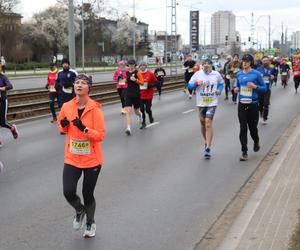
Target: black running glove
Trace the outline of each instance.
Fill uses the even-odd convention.
[[[72,121],[73,125],[77,127],[79,130],[83,132],[86,127],[87,126],[83,125],[82,121],[77,117],[73,120]]]
[[[61,126],[64,128],[70,124],[70,123],[67,119],[66,117],[60,121]]]

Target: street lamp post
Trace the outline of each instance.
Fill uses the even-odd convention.
[[[85,69],[85,47],[84,36],[85,38],[84,31],[84,5],[83,0],[82,1],[82,69],[84,73]]]
[[[136,29],[135,31],[136,27],[135,14],[135,0],[133,0],[133,58],[136,59],[136,39],[135,35]]]
[[[75,39],[74,22],[74,9],[73,0],[69,0],[69,13],[68,11],[69,17],[68,34],[69,55],[69,57],[70,63],[73,68],[76,68],[76,64],[75,49]]]

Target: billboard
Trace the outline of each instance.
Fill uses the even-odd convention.
[[[190,41],[191,51],[194,52],[199,50],[199,11],[190,11]]]

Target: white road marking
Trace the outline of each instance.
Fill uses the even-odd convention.
[[[153,123],[152,123],[146,126],[146,128],[148,128],[159,124],[161,122],[155,122]]]
[[[192,112],[196,110],[195,109],[192,109],[182,112],[182,114],[187,114]]]

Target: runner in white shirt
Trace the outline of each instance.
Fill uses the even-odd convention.
[[[201,126],[202,133],[205,143],[204,157],[209,160],[211,156],[211,147],[213,135],[213,130],[212,123],[213,119],[218,103],[218,97],[221,93],[223,89],[224,82],[219,72],[212,70],[212,61],[208,59],[203,62],[203,69],[195,73],[190,80],[188,85],[189,89],[193,89],[196,90],[196,104],[199,110],[199,115]]]

